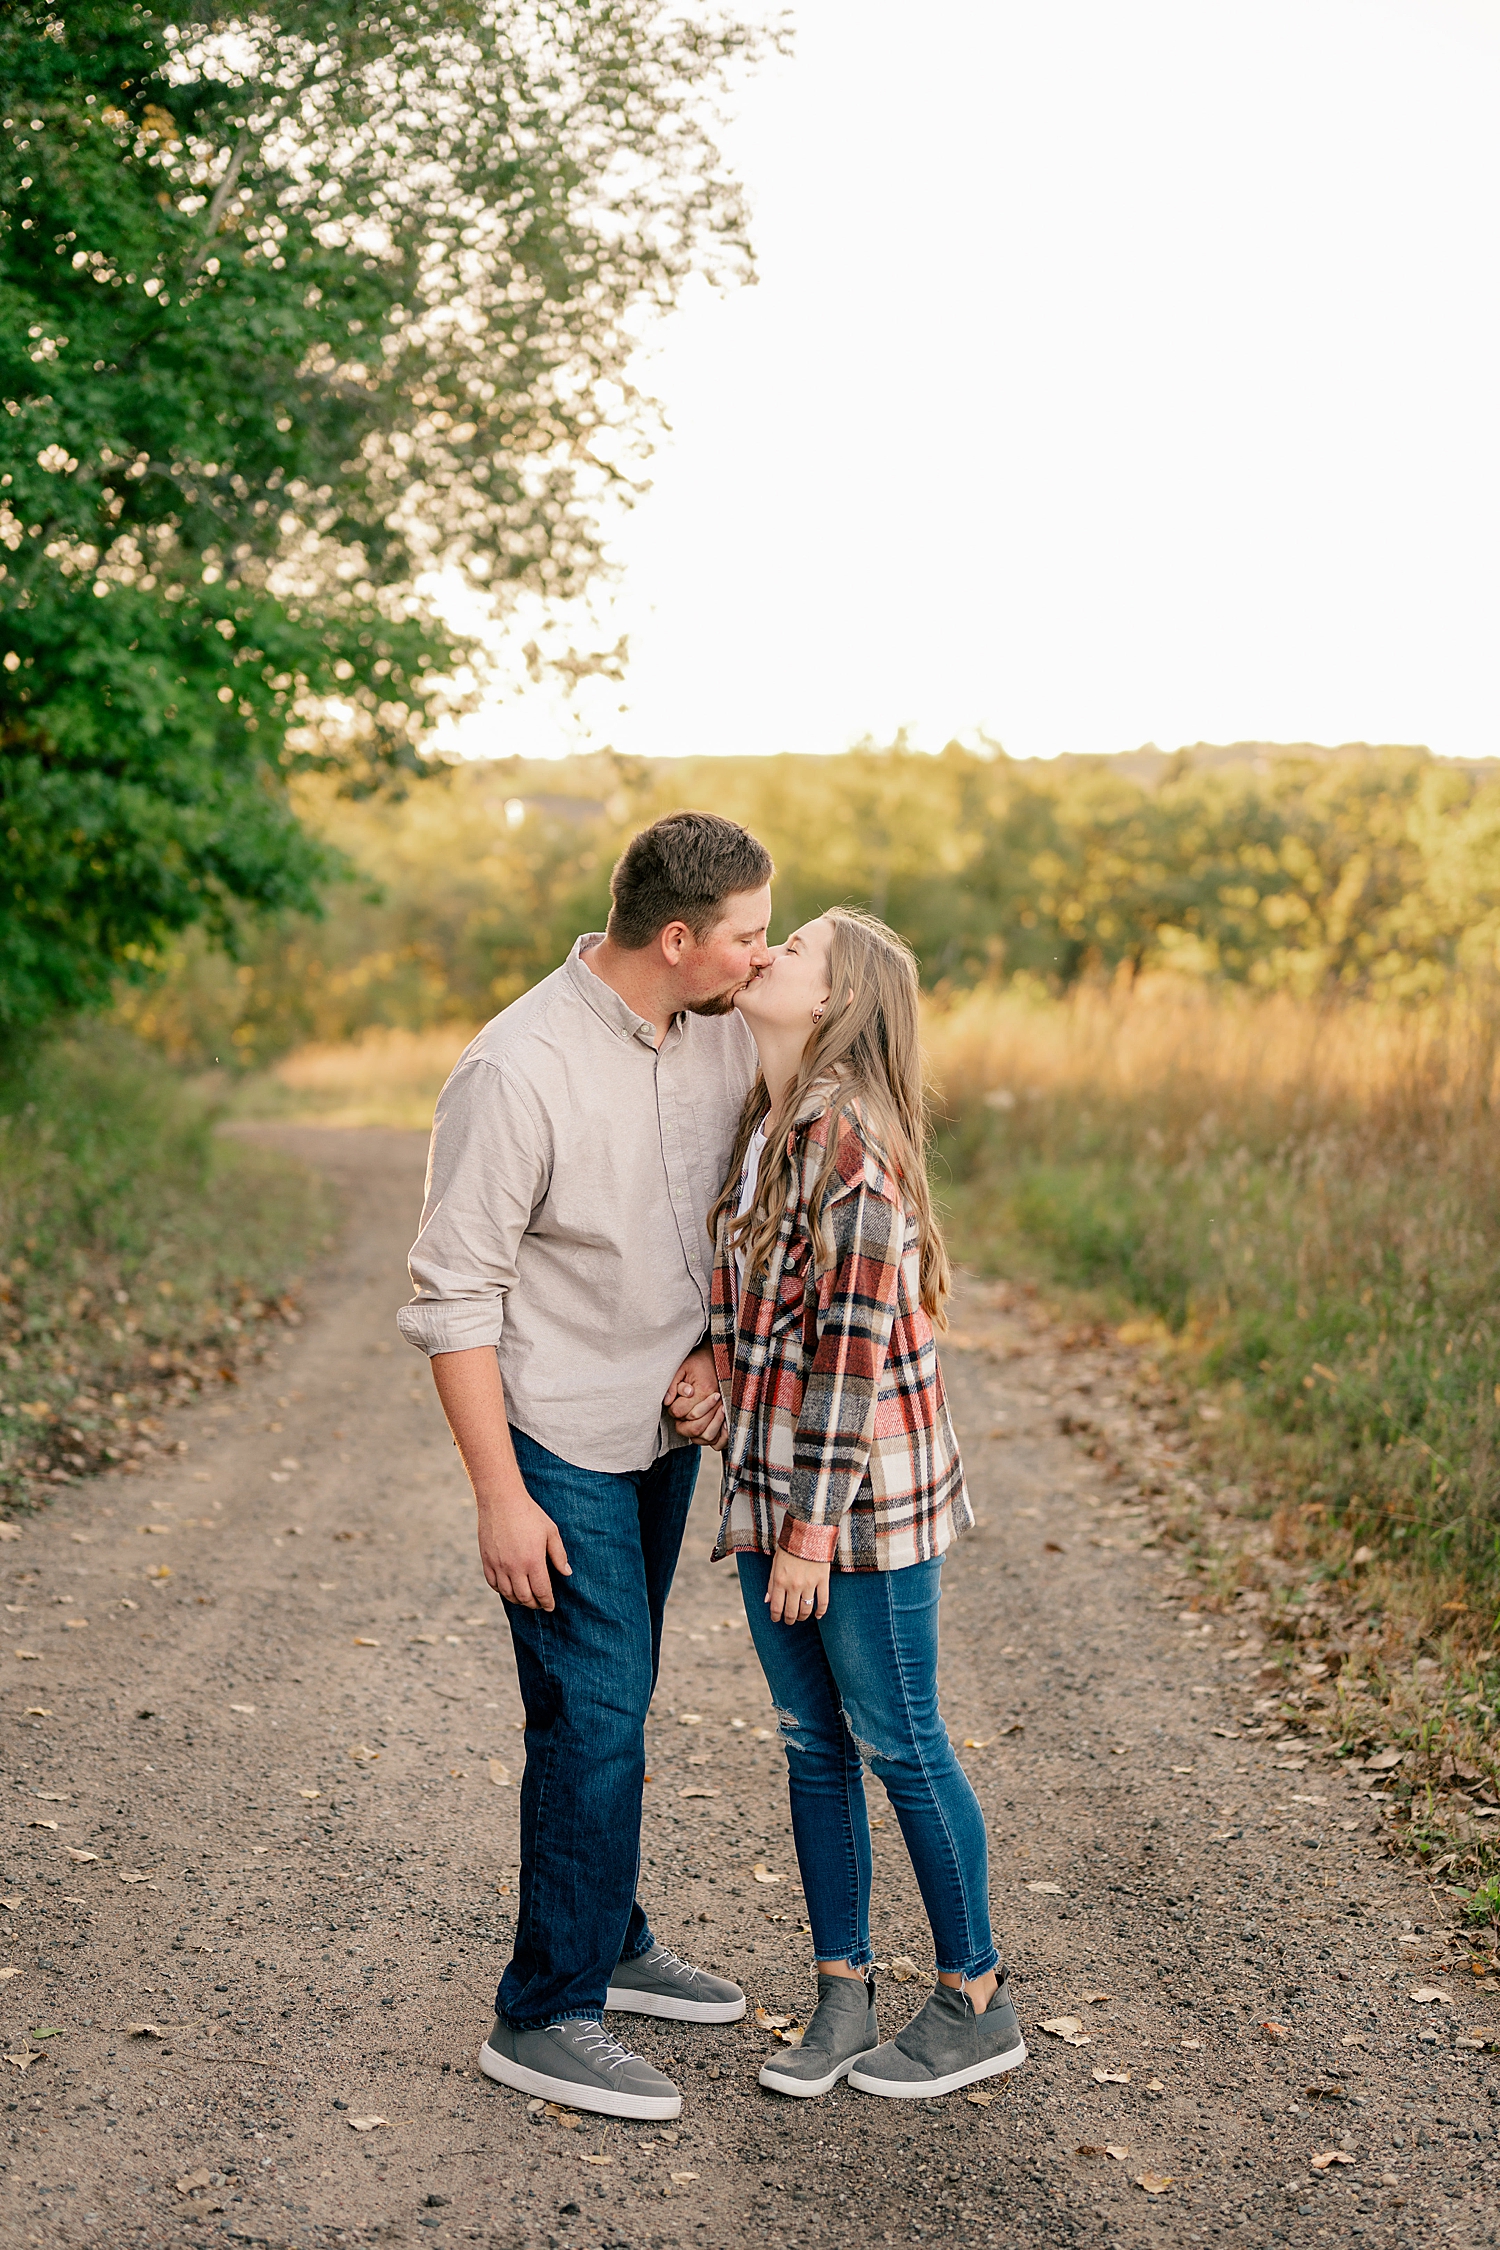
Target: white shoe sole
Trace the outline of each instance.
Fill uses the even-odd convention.
[[[820,2079],[795,2081],[778,2076],[772,2063],[763,2066],[758,2077],[758,2083],[765,2088],[795,2097],[806,2098],[817,2097],[829,2091],[850,2073],[857,2062],[864,2059],[864,2054],[875,2052],[871,2049],[845,2060],[828,2075]]]
[[[849,2073],[849,2083],[852,2087],[876,2096],[897,2099],[922,2099],[943,2095],[1016,2068],[1028,2058],[1024,2039],[1016,2048],[988,2061],[938,2079],[926,2080],[894,2080],[860,2073],[857,2061]]]
[[[621,2118],[660,2121],[676,2118],[682,2111],[682,2095],[674,2089],[670,2096],[638,2096],[592,2088],[528,2068],[496,2053],[486,2041],[479,2051],[479,2070],[490,2079],[525,2093],[544,2097],[572,2109]]]
[[[606,1992],[605,2006],[606,2010],[676,2021],[715,2025],[722,2025],[740,2020],[746,2014],[747,2002],[743,1994],[734,2002],[694,2002],[612,1986]]]

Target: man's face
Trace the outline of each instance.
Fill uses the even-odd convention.
[[[701,1016],[728,1013],[735,995],[772,959],[766,942],[771,906],[770,885],[752,891],[731,895],[724,903],[722,916],[700,945],[688,931],[676,962],[680,989],[676,1005]]]

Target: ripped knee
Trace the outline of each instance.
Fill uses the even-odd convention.
[[[846,1708],[842,1708],[841,1712],[846,1730],[861,1760],[873,1769],[880,1762],[889,1760],[891,1753],[884,1751],[878,1746],[863,1739],[857,1732],[850,1714]]]
[[[773,1710],[779,1740],[785,1750],[802,1752],[808,1746],[798,1738],[802,1723],[790,1708],[777,1706]]]

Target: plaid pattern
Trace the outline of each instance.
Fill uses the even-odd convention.
[[[765,1270],[747,1277],[742,1298],[725,1215],[716,1242],[710,1332],[730,1430],[723,1462],[723,1510],[714,1559],[735,1551],[786,1552],[849,1570],[897,1570],[937,1556],[974,1521],[939,1370],[931,1322],[920,1304],[917,1224],[856,1108],[832,1114],[824,1091],[816,1108],[793,1126],[789,1144],[796,1182]],[[832,1133],[836,1133],[836,1163],[821,1216],[832,1262],[816,1271],[807,1203]]]

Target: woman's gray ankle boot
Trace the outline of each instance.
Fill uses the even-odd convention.
[[[853,2063],[879,2045],[873,1979],[818,1974],[819,2001],[799,2047],[770,2059],[759,2072],[759,2084],[785,2094],[803,2097],[821,2096],[847,2075]]]

